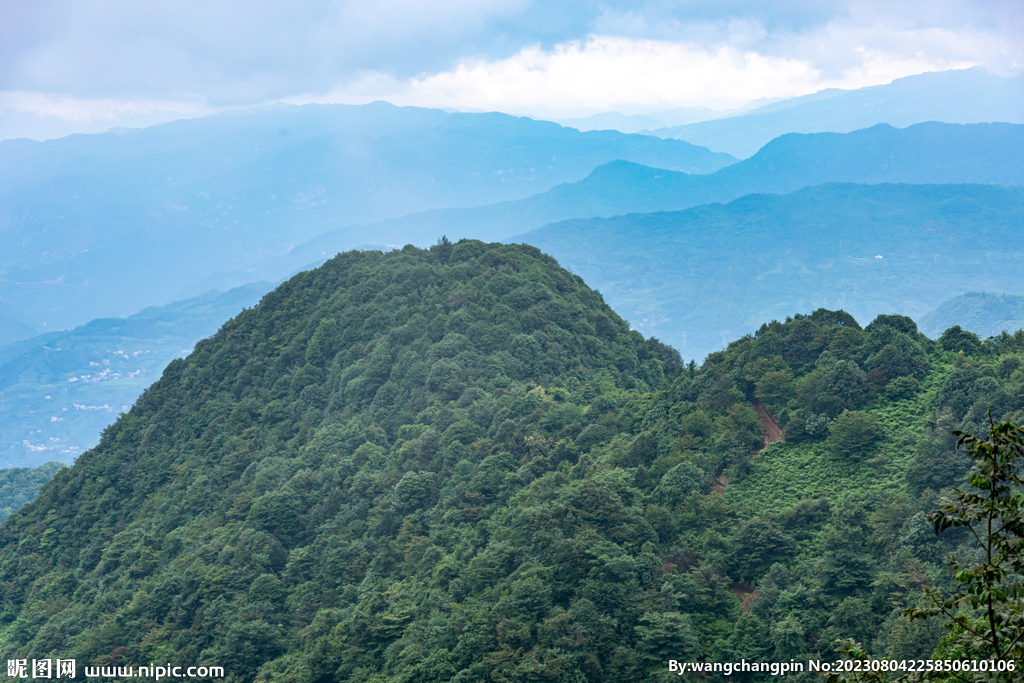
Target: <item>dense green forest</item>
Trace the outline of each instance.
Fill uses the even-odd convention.
[[[905,316],[884,314],[863,328],[846,312],[823,310],[767,323],[696,366],[666,345],[630,330],[593,289],[532,246],[443,241],[430,249],[346,253],[285,283],[170,366],[103,438],[0,527],[0,658],[75,657],[82,667],[164,662],[224,666],[232,681],[643,681],[668,677],[667,661],[835,659],[835,639],[852,637],[880,656],[928,657],[943,634],[938,621],[908,622],[899,611],[921,603],[921,585],[950,586],[942,555],[968,542],[964,530],[936,537],[927,518],[943,490],[964,483],[970,460],[956,450],[951,430],[983,431],[987,416],[1018,418],[1024,403],[1024,332],[985,340],[954,327],[932,342]],[[768,680],[764,673],[747,674],[737,680]]]
[[[12,513],[36,498],[41,487],[47,482],[61,469],[67,466],[62,463],[50,462],[39,467],[33,468],[14,468],[0,469],[0,521],[4,520]]]

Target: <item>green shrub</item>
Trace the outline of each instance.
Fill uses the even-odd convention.
[[[872,450],[880,435],[874,417],[869,413],[861,411],[853,411],[845,410],[830,424],[827,446],[834,455],[847,458],[861,458]]]

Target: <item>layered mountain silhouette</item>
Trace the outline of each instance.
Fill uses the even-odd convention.
[[[969,69],[927,73],[896,79],[892,83],[853,90],[827,89],[813,94],[772,103],[734,116],[656,129],[653,134],[681,139],[718,151],[726,151],[741,158],[750,157],[771,140],[787,133],[848,132],[883,123],[904,127],[923,122],[972,123],[995,122],[1024,123],[1024,76],[1001,77],[986,71],[981,66]]]
[[[764,322],[821,307],[844,309],[860,320],[899,310],[916,317],[930,311],[958,290],[1024,291],[1023,271],[1015,265],[1024,255],[1017,238],[1024,218],[1024,189],[981,185],[825,184],[782,195],[751,194],[727,204],[705,205],[678,212],[635,214],[604,219],[578,219],[552,224],[514,238],[537,246],[592,283],[634,327],[675,345],[686,358],[700,359],[739,336],[753,332]]]
[[[548,223],[569,219],[678,210],[704,204],[731,201],[746,194],[762,192],[781,193],[828,182],[885,183],[973,183],[1015,185],[1024,184],[1024,159],[1015,151],[1024,146],[1024,126],[1007,124],[960,125],[928,123],[901,129],[883,125],[847,134],[786,135],[772,142],[753,157],[708,175],[691,175],[618,160],[597,168],[586,178],[525,199],[472,208],[432,210],[382,222],[333,230],[296,247],[281,259],[270,260],[249,271],[217,274],[192,286],[189,295],[211,288],[227,289],[258,277],[265,280],[277,280],[303,267],[321,262],[339,251],[367,243],[399,245],[407,243],[429,245],[441,236],[505,240]]]
[[[619,159],[688,172],[710,172],[736,160],[683,142],[610,132],[581,133],[552,123],[498,114],[461,114],[376,103],[362,106],[331,105],[271,108],[170,123],[145,129],[95,135],[76,135],[52,141],[11,140],[0,142],[0,205],[5,226],[0,235],[0,300],[16,308],[40,330],[75,326],[94,318],[128,314],[180,298],[182,288],[216,271],[252,268],[333,227],[384,219],[430,208],[476,205],[526,197],[561,183],[582,179],[600,164]]]
[[[730,339],[757,328],[766,318],[839,302],[862,319],[890,309],[920,315],[948,297],[947,281],[941,278],[928,239],[899,246],[906,274],[920,281],[902,299],[857,279],[812,279],[787,292],[789,266],[778,266],[787,277],[760,278],[752,290],[722,288],[750,276],[751,244],[731,241],[751,219],[751,202],[699,211],[694,216],[715,216],[711,224],[688,218],[697,235],[720,233],[727,250],[712,259],[721,266],[710,279],[681,267],[704,248],[665,244],[660,225],[677,219],[634,216],[618,220],[611,234],[598,222],[564,240],[564,226],[522,236],[523,231],[566,219],[679,210],[710,202],[727,202],[748,191],[785,192],[826,180],[1002,183],[1016,186],[1024,177],[1019,155],[1023,126],[992,124],[963,126],[930,123],[899,130],[885,125],[849,134],[790,135],[779,139],[751,158],[709,175],[692,175],[619,160],[605,164],[577,183],[565,183],[530,198],[474,208],[436,210],[373,224],[333,230],[249,269],[211,274],[181,289],[179,297],[201,297],[142,315],[149,328],[136,330],[136,318],[97,321],[79,330],[48,335],[1,351],[5,414],[2,435],[16,464],[37,464],[56,457],[68,460],[96,442],[102,426],[133,401],[169,360],[210,332],[232,311],[209,306],[209,289],[227,290],[256,280],[277,281],[322,262],[337,252],[376,240],[382,250],[408,243],[431,244],[444,234],[454,239],[470,236],[535,242],[596,283],[636,327],[678,346],[687,358],[701,359]],[[809,254],[841,231],[848,246],[856,242],[872,222],[898,233],[915,224],[926,236],[936,231],[929,221],[969,227],[991,214],[996,222],[1019,219],[1019,208],[980,188],[907,188],[901,193],[880,185],[845,190],[837,201],[834,188],[777,200],[763,199],[777,212],[763,218],[780,237],[759,258],[783,258],[777,247]],[[127,344],[135,351],[154,351],[123,371],[117,382],[67,383],[72,378],[98,376],[102,369],[89,364],[121,359],[109,355]],[[786,226],[805,222],[807,215],[839,229],[813,230],[799,237]],[[145,256],[153,260],[194,253],[196,245],[184,242]],[[1013,288],[1011,273],[988,268],[981,273],[994,288]],[[834,221],[829,204],[842,200],[855,219]],[[11,308],[18,335],[32,335],[31,322]],[[106,275],[116,284],[143,277],[116,268]],[[791,261],[818,273],[815,258],[794,257]],[[840,252],[853,259],[877,256],[866,253]],[[605,259],[616,268],[594,268]],[[939,244],[937,253],[944,259],[948,248]],[[823,261],[837,256],[825,248]],[[182,316],[201,324],[201,333]],[[69,288],[65,281],[47,287]],[[119,287],[110,296],[125,297]],[[642,274],[648,265],[656,275]],[[965,281],[962,292],[975,288]]]

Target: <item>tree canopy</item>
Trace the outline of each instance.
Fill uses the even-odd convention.
[[[596,292],[531,246],[442,241],[429,250],[348,252],[287,282],[179,360],[71,467],[60,471],[34,501],[0,525],[0,649],[5,658],[75,657],[83,667],[166,660],[223,666],[234,681],[537,680],[637,681],[666,675],[665,657],[720,662],[726,657],[831,657],[834,638],[857,634],[885,652],[932,652],[939,636],[898,616],[917,599],[923,578],[941,575],[942,553],[965,539],[935,540],[921,514],[968,470],[947,437],[951,428],[977,434],[981,412],[1012,416],[1024,405],[1017,339],[991,340],[970,357],[925,339],[896,315],[862,328],[844,312],[823,310],[774,322],[687,368],[665,345],[629,329]],[[890,393],[894,379],[867,367],[888,346],[906,351],[915,383]],[[786,441],[764,446],[781,427]]]

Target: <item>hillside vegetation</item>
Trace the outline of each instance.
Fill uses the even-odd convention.
[[[1024,402],[1023,334],[986,341],[956,329],[930,343],[905,316],[881,316],[864,329],[845,312],[824,310],[767,324],[696,366],[684,366],[675,350],[629,329],[596,292],[533,247],[444,241],[428,250],[346,253],[285,283],[167,368],[162,378],[84,454],[0,528],[0,657],[76,657],[81,667],[156,661],[224,666],[231,681],[653,680],[666,675],[667,659],[783,661],[808,655],[830,658],[834,638],[851,636],[903,657],[932,652],[938,630],[895,619],[893,609],[914,603],[921,581],[944,582],[940,557],[958,538],[936,540],[923,516],[939,490],[962,481],[967,465],[951,446],[949,428],[977,425],[985,414],[1017,416]],[[784,429],[786,444],[761,447],[773,418]]]

